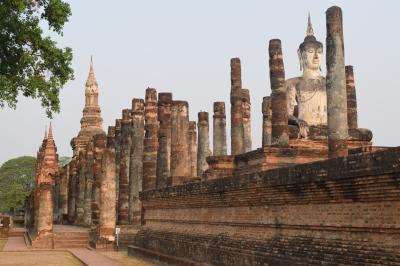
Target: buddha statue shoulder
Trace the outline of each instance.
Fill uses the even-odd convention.
[[[321,76],[321,61],[323,53],[323,45],[315,38],[310,19],[308,16],[307,35],[304,40],[300,45],[298,49],[298,54],[300,66],[300,70],[303,72],[302,76],[292,78],[285,81],[285,84],[287,92],[288,121],[289,125],[296,125],[299,129],[300,137],[307,138],[309,131],[309,126],[327,126],[327,106],[326,83],[325,77]]]

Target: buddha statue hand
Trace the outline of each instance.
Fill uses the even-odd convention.
[[[290,125],[294,125],[298,127],[299,129],[300,137],[302,138],[306,138],[307,140],[309,132],[309,128],[307,122],[292,115],[289,115],[288,118],[288,124]]]

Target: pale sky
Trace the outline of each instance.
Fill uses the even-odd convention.
[[[191,120],[197,120],[197,111],[209,111],[211,123],[213,101],[225,101],[227,109],[227,133],[230,133],[230,106],[229,102],[230,82],[230,58],[241,57],[243,86],[251,92],[253,150],[261,146],[262,97],[270,94],[267,50],[269,40],[275,38],[282,40],[286,79],[300,75],[296,51],[305,36],[307,15],[310,11],[315,36],[325,45],[326,31],[325,10],[333,5],[341,6],[343,12],[346,64],[354,66],[357,95],[359,127],[369,128],[374,132],[373,144],[381,146],[400,146],[399,100],[400,96],[400,51],[399,47],[400,35],[400,1],[318,1],[268,1],[262,0],[244,1],[220,0],[186,1],[182,0],[156,1],[139,1],[71,0],[72,15],[69,22],[65,25],[63,37],[57,37],[59,46],[69,46],[74,50],[73,68],[75,72],[75,80],[68,82],[61,92],[61,112],[53,118],[53,132],[60,156],[73,156],[69,141],[79,132],[84,102],[84,86],[89,70],[90,56],[93,55],[95,74],[99,85],[101,110],[105,129],[121,116],[121,109],[130,107],[132,98],[143,98],[146,87],[154,87],[159,92],[172,92],[175,100],[188,100]],[[36,152],[42,141],[45,126],[50,123],[38,101],[21,97],[16,110],[0,109],[0,164],[11,158],[24,155],[36,156]],[[325,53],[321,71],[325,75]]]

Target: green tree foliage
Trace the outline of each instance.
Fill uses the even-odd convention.
[[[59,167],[63,167],[71,161],[71,157],[64,156],[60,156],[62,157],[59,157],[59,164],[58,162]]]
[[[50,30],[56,34],[61,35],[63,27],[71,13],[69,4],[59,0],[0,0],[0,107],[3,108],[6,104],[12,108],[16,107],[18,95],[40,99],[42,105],[46,110],[47,116],[52,117],[53,112],[59,112],[59,92],[66,82],[73,79],[73,71],[71,67],[72,55],[72,48],[58,48],[56,42],[49,37],[44,35],[40,25],[47,24]]]
[[[4,163],[0,168],[0,211],[8,211],[11,209],[17,209],[23,206],[25,198],[33,189],[34,187],[36,160],[34,157],[29,156],[17,157],[19,158],[12,159]]]

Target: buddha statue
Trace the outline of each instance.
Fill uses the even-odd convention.
[[[299,136],[302,138],[308,138],[309,130],[310,126],[327,126],[327,106],[326,83],[325,77],[321,76],[321,60],[323,53],[323,44],[315,38],[309,15],[308,19],[307,34],[304,40],[300,45],[298,50],[298,54],[300,65],[300,69],[303,73],[302,76],[289,79],[285,81],[287,93],[288,117],[288,121],[289,125],[297,126],[299,130]]]

